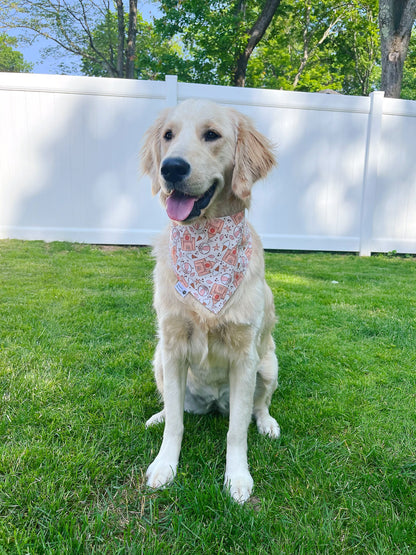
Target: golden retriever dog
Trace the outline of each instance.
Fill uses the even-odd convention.
[[[225,485],[234,500],[242,504],[249,498],[254,484],[247,463],[247,430],[253,416],[260,433],[277,439],[280,434],[279,425],[269,413],[271,398],[277,386],[278,367],[272,332],[275,322],[274,304],[271,291],[264,279],[264,257],[260,239],[245,218],[245,210],[249,207],[252,185],[265,176],[276,162],[268,140],[256,130],[248,118],[237,111],[204,100],[188,100],[173,108],[165,109],[147,132],[142,150],[142,170],[151,178],[153,195],[160,194],[161,202],[171,220],[168,228],[155,246],[154,303],[157,315],[159,339],[154,358],[155,379],[165,407],[147,421],[146,426],[165,421],[163,440],[158,454],[147,470],[148,485],[153,488],[163,487],[175,478],[182,441],[184,410],[198,414],[216,410],[229,415],[226,458]]]

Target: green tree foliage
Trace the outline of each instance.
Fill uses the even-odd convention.
[[[23,54],[16,49],[18,40],[5,34],[0,34],[0,72],[29,72],[33,66],[24,60]]]
[[[268,62],[263,79],[269,87],[296,90],[315,91],[328,88],[348,94],[367,94],[376,87],[378,75],[377,66],[380,60],[377,21],[377,10],[376,1],[338,3],[333,0],[323,0],[318,3],[309,1],[287,0],[283,9],[277,16],[264,47],[266,51],[256,53]]]
[[[156,29],[165,37],[170,38],[174,37],[183,45],[188,57],[192,60],[192,64],[189,68],[189,81],[194,82],[228,85],[232,85],[234,81],[234,76],[239,58],[246,45],[249,34],[261,14],[266,2],[262,1],[252,2],[242,0],[236,1],[224,0],[205,2],[198,0],[164,0],[159,3],[163,15],[155,21]]]
[[[378,6],[378,0],[367,0],[353,3],[353,8],[346,13],[343,19],[343,29],[334,39],[332,46],[343,77],[342,92],[346,94],[367,95],[373,90],[379,88],[381,72],[380,63],[380,45],[377,14]]]
[[[355,1],[323,0],[316,2],[309,0],[284,0],[280,5],[263,39],[251,57],[248,66],[246,84],[250,86],[312,91],[329,88],[350,94],[367,94],[376,87],[379,79],[379,45],[377,20],[378,0]],[[156,23],[157,28],[167,37],[177,37],[183,44],[188,54],[194,61],[192,81],[227,85],[232,83],[232,77],[237,55],[246,39],[247,31],[259,14],[264,2],[238,2],[230,0],[203,2],[195,0],[162,0],[162,16]]]

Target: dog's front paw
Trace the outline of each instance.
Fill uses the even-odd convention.
[[[256,422],[259,433],[263,435],[266,435],[277,440],[280,436],[280,428],[276,420],[268,414],[269,415],[261,416],[256,417]]]
[[[251,494],[253,487],[253,480],[249,472],[248,471],[235,474],[230,474],[226,473],[225,482],[225,487],[229,492],[231,496],[237,503],[242,504],[246,502],[249,498]]]
[[[147,485],[152,488],[161,488],[167,485],[172,482],[176,474],[176,468],[177,464],[174,464],[168,461],[166,461],[158,457],[155,459],[148,468],[146,473],[147,481]]]

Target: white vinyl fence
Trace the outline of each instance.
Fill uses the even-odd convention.
[[[143,134],[161,109],[191,97],[208,98],[234,107],[250,116],[259,128],[276,146],[279,165],[266,180],[256,185],[249,217],[261,235],[265,249],[352,251],[365,255],[376,252],[416,253],[416,102],[388,99],[380,92],[364,97],[248,89],[180,83],[172,76],[161,82],[44,75],[0,73],[0,238],[40,239],[45,241],[62,240],[106,244],[150,244],[167,222],[157,199],[151,197],[149,180],[139,174],[138,155]]]

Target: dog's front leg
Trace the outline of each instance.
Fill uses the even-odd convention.
[[[163,392],[165,416],[165,424],[162,444],[159,453],[147,470],[147,483],[150,487],[157,488],[163,487],[174,479],[176,472],[180,452],[183,433],[183,421],[184,401],[186,384],[187,366],[184,357],[176,356],[172,354],[173,349],[168,346],[162,346],[163,382]]]
[[[246,357],[238,363],[231,364],[229,377],[230,381],[230,413],[229,428],[227,436],[227,448],[226,463],[225,484],[234,500],[243,504],[250,496],[253,486],[253,481],[248,468],[247,455],[247,432],[251,419],[256,377],[256,359],[255,355]]]

